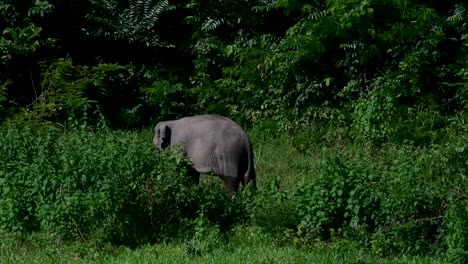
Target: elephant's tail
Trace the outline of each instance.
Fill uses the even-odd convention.
[[[244,186],[245,186],[250,183],[256,190],[256,176],[253,159],[254,161],[253,149],[252,145],[249,139],[247,138],[245,145],[245,149],[247,153],[247,169],[244,176]]]

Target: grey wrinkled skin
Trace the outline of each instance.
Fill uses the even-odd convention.
[[[182,154],[190,159],[196,171],[190,173],[192,177],[198,184],[200,173],[217,175],[224,180],[226,189],[230,192],[237,192],[241,182],[244,187],[250,182],[256,188],[256,179],[253,158],[253,152],[251,143],[246,132],[236,123],[229,118],[217,115],[197,115],[174,120],[161,122],[155,125],[153,142],[156,148],[160,150],[169,147],[174,148],[177,144],[182,144]]]

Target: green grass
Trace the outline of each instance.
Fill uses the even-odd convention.
[[[235,234],[230,237],[229,241],[221,240],[207,247],[202,240],[194,245],[187,242],[160,243],[152,245],[147,245],[134,249],[123,247],[115,247],[108,245],[85,244],[80,242],[69,244],[65,244],[45,235],[35,235],[22,242],[3,234],[1,238],[0,251],[0,263],[175,263],[254,263],[322,263],[327,264],[348,263],[444,263],[436,258],[407,256],[400,256],[396,258],[381,258],[371,254],[365,249],[356,244],[344,241],[337,241],[333,243],[318,243],[312,248],[302,250],[289,246],[276,246],[271,243],[271,239],[257,230],[250,228],[237,229]],[[201,248],[200,252],[194,253],[193,247]]]
[[[156,156],[151,148],[152,131],[148,129],[139,133],[99,131],[70,133],[68,137],[56,139],[50,134],[37,138],[28,132],[24,138],[16,133],[8,132],[2,142],[10,165],[0,172],[0,178],[9,176],[17,188],[15,196],[8,200],[0,199],[2,208],[15,208],[15,202],[22,202],[24,210],[3,221],[4,227],[0,227],[0,263],[444,263],[446,246],[442,236],[450,241],[456,258],[466,230],[463,210],[455,210],[445,221],[453,225],[445,230],[440,216],[430,221],[419,221],[443,214],[448,202],[446,195],[452,189],[459,192],[457,199],[463,200],[465,194],[459,189],[467,185],[461,178],[465,162],[464,149],[453,145],[417,147],[392,144],[376,149],[354,145],[344,140],[323,140],[319,133],[309,132],[294,136],[256,130],[249,132],[253,143],[259,191],[254,194],[248,192],[232,199],[224,193],[223,183],[219,178],[207,175],[202,176],[200,187],[192,189],[175,180],[177,175],[185,179],[184,175],[169,166],[173,159],[145,159],[148,155]],[[65,185],[71,191],[79,187],[72,204],[49,198],[48,193],[57,190],[62,191]],[[15,228],[14,222],[24,220],[23,215],[39,217],[32,229],[25,224],[19,237],[4,226]],[[62,229],[56,229],[54,225],[43,225],[57,203],[72,211],[54,210],[58,218],[51,218]],[[28,214],[28,206],[33,200],[38,204],[37,196],[46,204],[37,215]],[[94,176],[95,181],[88,181],[91,187],[76,186],[72,183],[83,181],[81,174],[74,175],[79,170]],[[44,181],[36,181],[38,176],[50,180],[53,175],[58,181],[49,189],[38,189]],[[77,237],[76,223],[83,218],[89,222],[81,222],[81,229],[90,233]],[[148,176],[154,178],[152,192],[148,192]],[[0,192],[5,192],[5,182],[0,180]],[[138,230],[142,223],[153,230]],[[185,214],[189,210],[199,206],[202,210]],[[126,204],[133,197],[140,197],[133,204]],[[183,228],[172,222],[180,218]],[[136,187],[127,188],[125,179]],[[48,158],[51,153],[57,156],[55,161]],[[135,211],[130,210],[141,204],[145,205]],[[141,234],[150,236],[145,240],[140,239]],[[15,176],[24,177],[26,185]],[[132,218],[135,212],[142,213],[139,217]],[[71,236],[63,236],[63,229]],[[176,214],[176,218],[163,217]],[[383,228],[368,227],[373,224]],[[153,223],[162,225],[156,229]],[[155,206],[145,207],[150,202]],[[99,189],[91,186],[105,186]]]

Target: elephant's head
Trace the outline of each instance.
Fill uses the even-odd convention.
[[[171,135],[171,130],[169,126],[163,122],[160,122],[155,126],[153,142],[156,148],[160,150],[164,149],[170,145]]]

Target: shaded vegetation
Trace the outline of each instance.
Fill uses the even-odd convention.
[[[181,244],[190,256],[207,256],[236,237],[240,229],[255,230],[269,249],[294,247],[299,252],[342,243],[356,251],[365,250],[370,262],[425,255],[451,263],[466,263],[468,259],[468,197],[467,163],[468,117],[465,109],[468,101],[467,36],[468,7],[464,1],[418,1],[408,0],[224,1],[108,0],[104,1],[4,0],[0,4],[0,229],[2,236],[25,241],[36,235],[70,243],[133,247],[171,241]],[[202,113],[216,113],[231,117],[249,130],[253,139],[260,189],[255,193],[247,191],[232,197],[225,193],[214,178],[206,178],[199,187],[193,186],[185,176],[188,164],[185,159],[153,151],[149,129],[158,121]],[[298,252],[298,258],[311,261]]]
[[[430,132],[446,127],[448,119],[466,107],[466,6],[463,1],[451,1],[443,5],[433,1],[423,4],[416,1],[316,1],[309,3],[298,1],[222,1],[124,1],[120,0],[98,1],[3,1],[1,5],[1,25],[0,54],[2,58],[0,80],[1,118],[33,114],[42,120],[63,123],[70,111],[87,111],[96,119],[96,108],[107,118],[111,127],[125,128],[146,126],[157,119],[164,119],[199,113],[213,112],[227,115],[245,124],[272,119],[278,120],[282,129],[295,130],[315,122],[344,123],[353,127],[351,134],[354,139],[378,144],[391,140],[412,139],[424,144],[439,139]]]
[[[0,223],[3,231],[23,240],[37,233],[51,233],[51,239],[67,244],[77,241],[86,244],[133,247],[162,242],[178,241],[183,243],[188,255],[210,255],[225,243],[229,244],[238,231],[240,236],[252,229],[265,237],[270,245],[281,248],[293,246],[298,250],[308,251],[323,243],[343,240],[360,246],[371,256],[384,259],[399,256],[442,256],[451,263],[463,263],[466,246],[466,204],[468,183],[464,141],[423,147],[407,145],[389,144],[378,149],[350,143],[344,148],[330,140],[324,140],[322,144],[311,143],[299,151],[288,134],[266,133],[263,126],[250,132],[256,148],[256,163],[260,186],[257,191],[248,189],[234,196],[227,194],[220,179],[206,175],[199,186],[195,186],[186,175],[187,161],[165,152],[154,152],[149,133],[119,132],[103,127],[92,130],[84,123],[77,122],[70,126],[67,131],[58,130],[49,125],[34,129],[7,124],[1,129],[0,202]],[[466,133],[457,135],[466,140]]]

